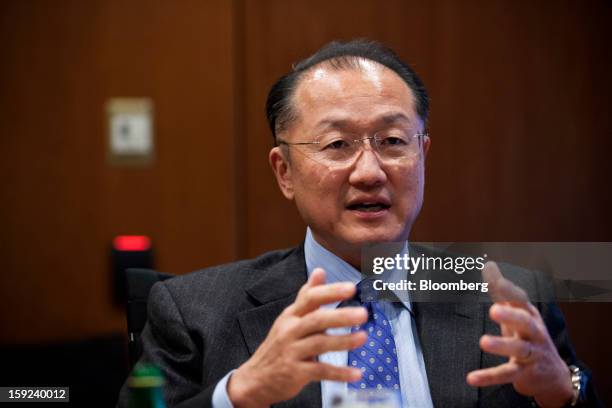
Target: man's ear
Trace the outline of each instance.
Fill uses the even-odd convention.
[[[270,150],[269,157],[269,162],[276,177],[277,182],[281,191],[286,198],[293,201],[294,195],[292,173],[291,166],[285,154],[289,152],[283,150],[279,145]]]

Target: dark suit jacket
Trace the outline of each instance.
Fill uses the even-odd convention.
[[[253,260],[248,260],[211,268],[157,283],[152,289],[149,299],[147,324],[142,334],[143,350],[142,360],[155,363],[163,369],[168,383],[164,394],[169,407],[210,407],[214,388],[221,378],[247,360],[263,341],[276,318],[282,310],[294,301],[300,287],[306,282],[307,276],[303,246],[290,250],[271,252]],[[435,407],[531,407],[531,400],[516,393],[511,385],[499,386],[477,389],[466,384],[466,376],[469,371],[504,363],[504,358],[484,353],[479,348],[479,337],[485,333],[499,334],[499,327],[488,318],[488,304],[416,303],[413,306],[418,334],[422,347],[432,399]],[[539,305],[551,336],[563,358],[569,363],[578,363],[569,341],[562,315],[556,305]],[[310,383],[295,399],[278,404],[279,407],[321,407],[320,383]],[[119,407],[127,406],[127,388],[125,384],[120,393]],[[532,275],[532,282],[521,282],[521,286],[538,291],[537,279]]]

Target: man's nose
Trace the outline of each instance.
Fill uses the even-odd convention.
[[[360,185],[366,187],[374,187],[385,183],[387,179],[387,175],[381,166],[381,162],[373,148],[362,148],[356,158],[349,178],[349,182],[354,185]]]

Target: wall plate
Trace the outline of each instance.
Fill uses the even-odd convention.
[[[153,164],[155,151],[153,124],[153,101],[149,98],[111,98],[106,104],[108,132],[107,155],[109,164],[114,165],[140,166]]]

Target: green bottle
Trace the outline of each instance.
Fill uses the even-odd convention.
[[[128,381],[128,385],[130,390],[130,394],[128,408],[167,408],[163,396],[163,388],[165,381],[162,373],[160,369],[154,365],[137,363],[134,368]]]

